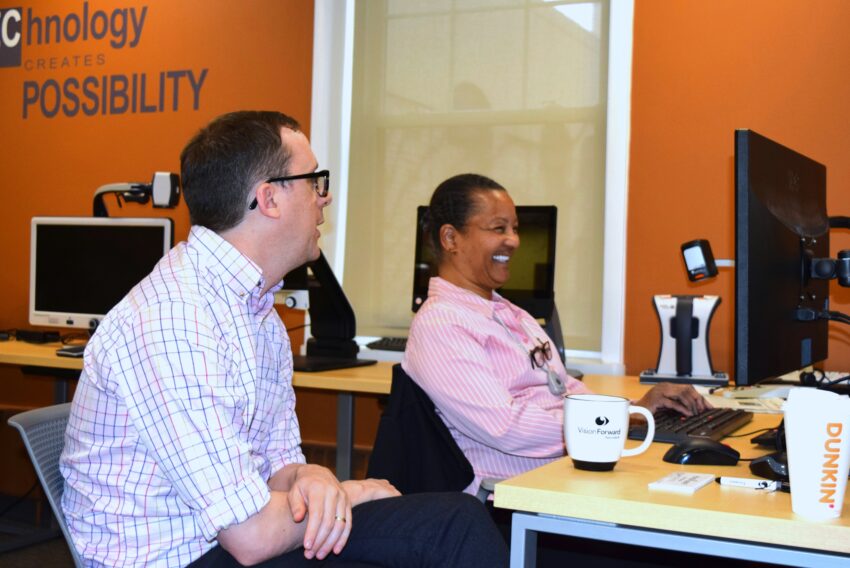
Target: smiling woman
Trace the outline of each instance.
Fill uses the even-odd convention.
[[[560,358],[553,355],[552,340],[529,313],[494,291],[509,279],[511,259],[520,244],[516,211],[512,200],[503,186],[484,176],[463,173],[440,184],[431,197],[429,231],[437,259],[438,276],[429,280],[428,297],[413,319],[401,367],[428,394],[459,447],[473,466],[475,478],[466,491],[475,493],[482,477],[506,478],[534,468],[564,455],[564,421],[563,396],[590,392],[581,382],[568,375]],[[635,404],[653,412],[660,408],[672,408],[687,416],[705,411],[707,404],[690,385],[657,385]]]
[[[514,203],[504,188],[493,180],[476,174],[463,174],[449,179],[440,184],[434,193],[429,210],[428,229],[438,262],[440,276],[453,284],[470,290],[486,299],[490,299],[494,290],[505,284],[510,277],[509,264],[512,255],[519,245],[518,223]]]

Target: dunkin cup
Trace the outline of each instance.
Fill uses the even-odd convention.
[[[791,488],[792,509],[795,514],[814,520],[838,518],[841,514],[850,463],[850,398],[821,390],[807,388],[792,390],[783,406],[788,463]]]
[[[638,406],[633,406],[629,400],[621,397],[592,394],[573,394],[564,398],[564,432],[567,451],[577,469],[596,471],[605,471],[613,469],[620,457],[627,457],[637,455],[645,451],[653,440],[655,427],[653,415],[646,409]],[[629,416],[634,413],[642,414],[646,418],[648,427],[646,439],[636,448],[624,449],[629,426]]]

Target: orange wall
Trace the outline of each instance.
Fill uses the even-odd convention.
[[[724,268],[714,281],[697,286],[687,282],[678,245],[694,238],[709,238],[716,258],[734,258],[734,223],[733,132],[735,128],[751,128],[827,165],[829,214],[850,216],[850,127],[850,37],[845,28],[850,19],[850,3],[840,0],[823,0],[813,3],[790,0],[714,0],[710,2],[635,1],[631,147],[629,184],[625,360],[629,374],[655,366],[658,352],[658,323],[650,301],[654,294],[719,294],[723,300],[714,319],[710,339],[715,368],[730,371],[733,365],[734,272]],[[850,337],[846,328],[833,327],[827,369],[850,370]],[[833,309],[850,312],[850,291],[831,284]],[[832,253],[850,246],[850,231],[832,232]]]
[[[182,0],[170,2],[84,0],[41,0],[23,5],[24,28],[20,67],[0,67],[0,96],[2,181],[0,187],[0,265],[0,329],[28,327],[29,221],[35,215],[91,215],[91,194],[102,184],[126,181],[149,181],[155,170],[179,171],[179,152],[190,136],[212,118],[224,112],[246,108],[276,109],[293,115],[309,133],[312,74],[313,0],[252,0],[238,3],[228,0]],[[39,102],[28,105],[28,117],[23,119],[24,85],[54,80],[61,85],[70,78],[81,82],[89,76],[146,74],[146,104],[157,106],[159,99],[158,81],[160,72],[191,70],[198,78],[205,68],[207,72],[196,107],[186,78],[179,83],[178,109],[174,111],[173,83],[166,83],[163,112],[84,115],[81,109],[59,110],[54,117],[45,117]],[[111,48],[107,39],[51,42],[47,45],[27,45],[27,9],[43,20],[53,15],[82,17],[86,9],[90,21],[99,10],[111,16],[116,9],[135,9],[138,16],[147,7],[138,44],[121,48]],[[23,375],[14,367],[0,368],[0,405],[40,406],[53,401],[52,379]],[[331,394],[305,391],[298,399],[304,439],[332,442],[335,438],[335,397]],[[132,203],[119,210],[110,196],[106,201],[111,215],[168,215],[176,221],[176,241],[185,239],[189,229],[188,212],[183,202],[174,210],[161,211]],[[378,412],[376,398],[358,400],[357,444],[369,444],[374,437]],[[48,114],[54,110],[55,99],[44,99]],[[94,102],[80,94],[80,100],[91,108]]]
[[[29,222],[33,215],[91,215],[92,192],[105,183],[150,180],[155,170],[179,171],[179,152],[190,136],[212,118],[227,111],[249,108],[281,110],[296,117],[309,133],[312,70],[313,0],[251,0],[242,2],[211,0],[149,1],[141,0],[27,0],[2,4],[22,7],[21,65],[0,67],[0,243],[0,329],[28,327]],[[28,28],[30,8],[34,19],[58,15],[65,21],[87,18],[101,29],[106,16],[120,25],[122,14],[146,14],[136,46],[130,47],[136,32],[129,32],[126,44],[118,49],[109,45],[111,34],[102,39],[77,37],[74,42],[65,36],[37,46],[35,28]],[[52,380],[22,375],[18,368],[0,368],[0,405],[38,406],[52,403]],[[100,101],[103,77],[122,76],[146,79],[145,102],[155,112],[141,112],[140,98],[124,112],[113,112]],[[112,215],[168,215],[176,221],[176,240],[186,239],[189,223],[185,204],[164,213],[132,203],[119,210],[110,197],[106,201]],[[59,108],[49,82],[67,86],[88,109],[97,108],[95,116],[87,116],[72,98],[62,97]],[[25,92],[33,93],[34,85],[47,92],[43,110],[39,101],[29,104],[24,118]],[[97,104],[72,82],[81,83],[92,76]],[[191,70],[197,82],[207,70],[196,101],[185,72]],[[177,72],[180,80],[166,79],[164,91],[159,90],[161,73]],[[117,111],[125,102],[120,96],[114,100]],[[73,20],[68,31],[77,34]],[[324,403],[333,410],[332,397]]]

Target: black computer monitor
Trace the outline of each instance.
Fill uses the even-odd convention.
[[[738,386],[750,385],[786,374],[824,360],[828,354],[828,322],[823,319],[801,321],[798,310],[813,310],[818,314],[829,307],[828,281],[808,277],[811,259],[829,257],[829,220],[826,210],[826,168],[821,164],[751,130],[736,130],[735,135],[736,236],[735,320],[735,381]]]
[[[31,223],[29,322],[34,325],[93,329],[112,307],[118,303],[132,287],[149,274],[156,264],[171,248],[173,241],[173,222],[166,218],[40,217],[33,217]]]
[[[497,291],[505,298],[527,311],[534,317],[540,319],[550,319],[554,308],[555,249],[557,233],[557,206],[516,206],[521,238],[521,246],[511,258],[511,276],[505,286]],[[423,220],[427,207],[420,205],[417,209],[417,232],[415,249],[413,299],[412,310],[416,312],[427,297],[429,278],[437,275],[437,264]]]

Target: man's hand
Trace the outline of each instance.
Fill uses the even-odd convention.
[[[314,465],[301,465],[295,475],[295,479],[288,492],[289,505],[295,522],[300,523],[306,518],[307,524],[303,543],[306,558],[310,559],[314,558],[323,559],[332,551],[338,555],[343,549],[351,531],[351,501],[343,486],[327,468]]]
[[[711,408],[707,400],[702,396],[690,385],[667,383],[659,383],[650,390],[639,400],[635,404],[646,408],[653,413],[662,408],[669,408],[687,416],[701,413]]]
[[[342,482],[342,486],[348,495],[353,507],[359,504],[384,498],[400,496],[400,492],[386,480],[380,479],[366,479],[364,480],[353,480]]]

